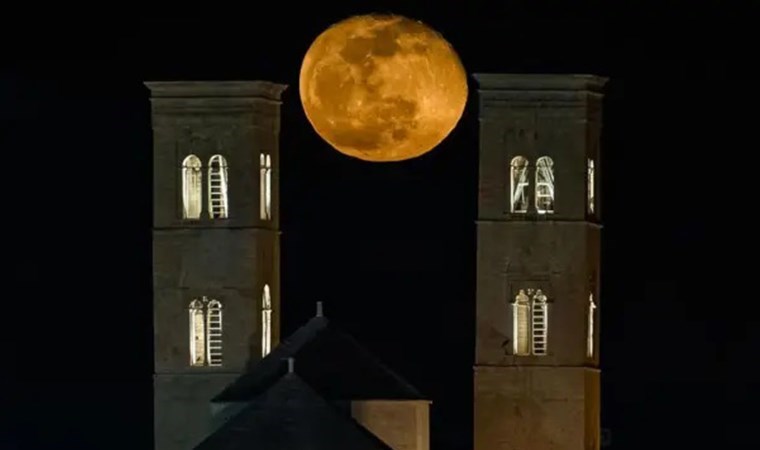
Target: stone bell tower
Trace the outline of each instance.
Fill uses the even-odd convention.
[[[585,75],[476,74],[480,100],[479,199],[477,230],[477,294],[476,355],[474,379],[474,450],[597,450],[600,444],[599,308],[600,209],[599,196],[601,111],[603,78]]]
[[[188,450],[208,434],[211,411],[209,400],[240,375],[247,361],[259,358],[277,343],[279,337],[280,295],[279,270],[279,160],[280,96],[285,86],[265,82],[146,82],[151,92],[154,170],[153,274],[154,298],[154,422],[156,450]]]

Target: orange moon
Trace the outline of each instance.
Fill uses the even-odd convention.
[[[385,162],[406,160],[426,154],[444,140],[460,120],[466,104],[468,92],[466,75],[460,60],[453,48],[440,34],[418,21],[395,15],[363,15],[349,18],[333,25],[316,38],[305,55],[301,68],[299,80],[300,97],[306,116],[317,133],[336,150],[349,156],[372,162]]]

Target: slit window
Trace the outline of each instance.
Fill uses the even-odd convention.
[[[271,352],[272,328],[272,309],[271,294],[269,285],[268,284],[264,286],[262,297],[261,319],[262,323],[262,333],[261,340],[262,338],[261,348],[263,357]]]
[[[272,188],[271,189],[272,171],[271,155],[262,153],[260,156],[260,220],[271,220]]]

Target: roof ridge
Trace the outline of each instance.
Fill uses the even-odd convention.
[[[287,367],[284,361],[291,357],[295,358],[296,370],[304,380],[308,379],[319,392],[332,400],[347,399],[391,399],[424,400],[422,394],[410,383],[375,356],[354,337],[334,322],[322,316],[315,316],[285,339],[263,358],[249,363],[241,375],[212,399],[211,403],[244,402],[265,391],[283,375]]]
[[[305,437],[313,437],[315,433],[323,433],[327,431],[312,427],[303,428],[303,420],[310,420],[308,415],[304,417],[301,413],[315,413],[321,416],[325,426],[332,431],[347,431],[360,440],[356,446],[361,449],[382,450],[393,450],[387,444],[360,424],[352,417],[341,410],[324,397],[309,383],[295,372],[289,372],[282,375],[264,391],[255,397],[243,408],[194,447],[196,450],[211,449],[223,449],[240,439],[260,438],[269,431],[262,431],[262,426],[267,427],[256,418],[262,417],[265,423],[267,415],[275,421],[279,414],[288,416],[293,409],[298,410],[299,414],[292,415],[292,423],[297,427],[284,433],[285,439],[292,439],[296,442]],[[299,436],[299,431],[306,431],[307,436]],[[274,409],[268,409],[272,402],[277,405]],[[277,435],[278,431],[282,435],[282,430],[269,430]],[[283,442],[269,442],[276,446]],[[334,436],[328,432],[324,437]],[[351,439],[351,434],[346,434],[346,438]],[[351,428],[341,430],[344,425]],[[363,443],[361,439],[367,439]]]
[[[274,349],[281,348],[285,354],[294,352],[309,342],[309,339],[313,338],[325,330],[329,326],[330,322],[326,317],[320,316],[313,317],[290,335],[281,341]],[[246,365],[247,368],[252,369],[276,353],[273,351],[260,359],[254,360],[251,359]],[[324,325],[318,328],[310,328],[309,325],[318,322],[324,322]],[[293,339],[297,337],[301,339]]]
[[[424,397],[421,392],[404,378],[397,373],[371,352],[368,349],[349,333],[344,331],[338,327],[331,323],[328,323],[328,327],[332,327],[333,331],[342,335],[350,341],[357,349],[365,354],[367,358],[381,368],[398,382],[406,388],[413,394],[423,400]]]
[[[338,408],[331,402],[325,398],[309,383],[295,372],[291,372],[285,374],[281,379],[289,376],[296,379],[303,384],[330,409],[334,412],[336,416],[339,416],[344,418],[351,422],[358,431],[388,450],[393,450],[391,447],[361,424],[349,414],[346,414]]]

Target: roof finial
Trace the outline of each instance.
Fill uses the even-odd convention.
[[[293,357],[289,357],[287,358],[288,368],[288,373],[293,373],[294,371],[294,359]]]
[[[316,317],[323,317],[323,303],[320,301],[318,301],[317,304]]]

